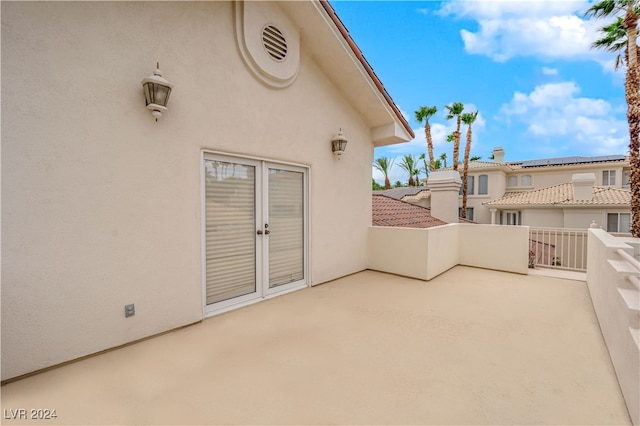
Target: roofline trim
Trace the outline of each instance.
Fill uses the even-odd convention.
[[[379,92],[381,93],[392,110],[405,129],[413,139],[415,137],[415,133],[403,115],[372,68],[340,19],[331,5],[328,0],[318,0],[349,46],[355,56],[359,61],[367,73],[374,83]]]

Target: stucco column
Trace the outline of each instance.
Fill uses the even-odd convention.
[[[461,184],[460,174],[456,171],[443,171],[433,172],[429,178],[428,185],[431,192],[431,215],[439,219],[448,223],[458,223],[459,191]]]
[[[496,215],[497,209],[493,208],[491,210],[490,208],[491,218],[491,224],[496,224]]]

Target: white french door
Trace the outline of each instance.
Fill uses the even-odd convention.
[[[258,160],[205,154],[204,159],[204,282],[205,316],[305,286],[308,282],[307,263],[308,244],[307,231],[307,201],[308,173],[306,168]]]

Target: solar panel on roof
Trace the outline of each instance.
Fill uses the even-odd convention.
[[[522,167],[536,167],[552,165],[561,165],[578,164],[611,161],[618,161],[625,160],[626,157],[622,155],[610,155],[606,156],[599,156],[587,157],[577,156],[543,159],[522,161]]]

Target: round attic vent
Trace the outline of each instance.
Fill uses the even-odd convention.
[[[287,52],[287,42],[281,31],[276,27],[272,25],[268,25],[263,29],[262,34],[263,47],[264,47],[269,56],[278,61],[281,61],[285,59]]]

